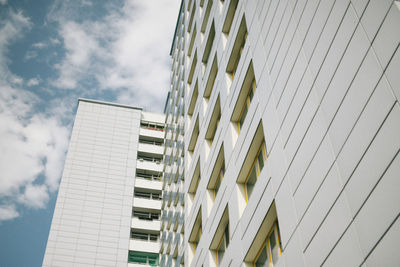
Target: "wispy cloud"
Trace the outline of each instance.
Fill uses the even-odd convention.
[[[59,71],[59,76],[53,83],[56,87],[80,90],[84,80],[89,78],[95,80],[99,90],[113,90],[117,95],[117,101],[128,104],[141,106],[154,111],[161,111],[169,86],[170,63],[169,52],[179,4],[177,0],[165,0],[161,1],[126,1],[121,9],[112,9],[104,19],[100,21],[87,20],[82,22],[78,22],[67,20],[72,10],[63,5],[64,14],[57,8],[58,16],[50,16],[61,24],[59,33],[64,43],[66,54],[60,63],[55,66]]]
[[[8,64],[12,60],[6,55],[13,42],[22,37],[25,31],[31,29],[32,23],[20,12],[14,12],[10,10],[0,30],[0,152],[0,168],[1,172],[0,181],[0,221],[13,219],[19,216],[18,205],[22,205],[29,208],[44,208],[49,198],[49,193],[56,191],[61,174],[63,158],[67,147],[69,131],[52,112],[38,112],[37,107],[43,105],[43,101],[35,94],[24,88],[24,84],[30,86],[39,84],[38,79],[34,78],[25,82],[23,78],[9,71]],[[44,175],[44,179],[38,178]]]
[[[141,106],[153,111],[161,111],[169,86],[170,63],[169,52],[179,6],[179,0],[153,0],[145,1],[117,0],[112,2],[104,1],[102,16],[81,14],[100,5],[87,0],[56,0],[47,17],[56,27],[57,34],[43,41],[31,44],[25,56],[25,60],[33,60],[47,48],[56,47],[52,52],[61,55],[55,64],[51,61],[56,75],[42,76],[31,75],[41,78],[24,78],[12,72],[8,67],[11,62],[8,52],[13,43],[33,27],[32,22],[21,12],[8,11],[7,18],[0,22],[0,141],[0,171],[0,222],[16,218],[22,214],[22,208],[38,209],[46,207],[50,195],[57,190],[64,162],[73,115],[71,111],[76,102],[76,96],[93,97],[100,95],[113,95],[115,101],[127,104]],[[36,92],[46,92],[47,100]]]
[[[15,205],[1,205],[0,208],[0,222],[2,221],[9,220],[13,219],[19,216],[19,214],[17,210],[16,209]]]
[[[37,78],[32,78],[28,80],[26,84],[27,84],[28,87],[39,85],[39,79]]]

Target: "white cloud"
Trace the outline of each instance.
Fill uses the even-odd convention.
[[[69,129],[61,124],[61,119],[56,112],[38,113],[36,107],[40,105],[43,106],[43,101],[33,93],[23,87],[25,83],[28,87],[38,83],[38,79],[34,78],[27,81],[11,72],[8,67],[9,59],[7,55],[9,47],[16,39],[21,37],[25,29],[29,29],[31,25],[28,18],[24,17],[22,13],[16,13],[9,11],[7,19],[1,22],[0,35],[0,152],[0,199],[4,204],[0,208],[0,221],[9,220],[19,216],[18,208],[22,205],[29,208],[44,208],[49,198],[49,194],[57,189],[68,141]]]
[[[160,1],[126,1],[120,10],[112,9],[103,21],[86,21],[79,23],[68,20],[72,10],[64,4],[57,3],[65,13],[61,13],[59,8],[57,15],[50,16],[57,19],[61,26],[59,34],[64,42],[66,54],[62,61],[56,66],[59,71],[59,76],[54,85],[61,88],[72,88],[81,89],[83,81],[89,77],[93,77],[98,83],[99,89],[104,90],[112,90],[118,94],[117,101],[122,103],[141,106],[156,111],[161,111],[163,107],[169,86],[170,62],[169,52],[171,44],[179,6],[179,1],[173,0],[164,0]]]
[[[5,205],[1,205],[0,208],[0,222],[2,221],[9,220],[13,219],[19,216],[19,214],[14,205],[7,206]]]
[[[32,47],[40,49],[42,49],[48,46],[47,45],[47,44],[43,42],[40,42],[32,44]]]
[[[37,78],[32,78],[28,80],[27,85],[29,87],[39,85],[39,79]]]
[[[18,200],[21,203],[28,207],[35,208],[44,208],[49,200],[49,196],[47,186],[42,184],[43,185],[36,185],[28,184],[26,186],[23,194],[19,195]]]
[[[89,34],[78,24],[70,21],[61,26],[60,35],[62,36],[64,43],[66,55],[62,62],[55,66],[59,71],[59,78],[53,82],[53,85],[59,88],[73,89],[77,87],[77,82],[86,76],[88,71],[92,56],[96,51],[100,49],[95,38]]]

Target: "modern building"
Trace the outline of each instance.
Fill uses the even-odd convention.
[[[173,123],[174,127],[167,127],[167,136],[180,137],[180,130],[184,129],[184,151],[180,152],[180,143],[173,143],[178,156],[184,155],[184,216],[184,247],[178,246],[177,256],[184,258],[170,261],[161,266],[173,266],[177,262],[186,266],[388,266],[399,266],[400,226],[400,107],[399,103],[400,89],[399,71],[400,67],[400,15],[399,2],[390,0],[353,1],[309,0],[288,1],[284,0],[183,0],[180,11],[171,52],[172,60],[171,92],[167,107],[167,124]]]
[[[348,266],[400,266],[400,226],[400,74],[400,3],[392,0],[296,0],[182,0],[171,50],[171,85],[163,115],[147,113],[138,108],[89,100],[80,99],[43,265],[52,266],[94,265],[99,266],[132,266],[155,265],[172,267],[189,266],[267,266],[271,267]]]
[[[162,181],[164,141],[164,115],[145,112],[139,108],[111,103],[83,99],[79,99],[77,111],[59,190],[44,259],[42,266],[141,266],[145,263],[154,266],[158,266],[160,245],[159,238],[160,228]]]

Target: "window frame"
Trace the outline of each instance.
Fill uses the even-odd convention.
[[[282,254],[281,241],[280,235],[279,232],[278,222],[279,221],[275,220],[264,241],[261,247],[257,253],[255,259],[252,263],[252,267],[256,267],[256,263],[263,250],[265,249],[267,253],[267,259],[269,263],[269,267],[273,267],[275,265],[272,261],[272,253],[270,245],[270,237],[273,232],[275,236],[275,240],[277,243],[279,255],[278,260]]]
[[[240,134],[241,129],[246,119],[248,111],[249,111],[251,103],[254,97],[256,90],[256,85],[255,80],[254,78],[251,84],[251,87],[247,95],[243,106],[240,113],[239,118],[237,122],[237,126],[239,134]],[[246,113],[244,116],[243,121],[242,119],[243,113],[246,108]]]
[[[246,178],[243,184],[244,184],[244,189],[246,204],[248,203],[249,199],[250,196],[248,195],[247,188],[248,187],[247,184],[253,169],[253,168],[256,163],[256,183],[258,179],[267,159],[267,155],[266,151],[265,140],[263,139],[259,148],[255,156],[253,161]],[[263,167],[260,169],[258,158],[258,157],[260,153],[262,149],[263,161]]]
[[[218,245],[215,254],[216,252],[216,261],[217,267],[219,266],[221,262],[220,262],[219,255],[220,249],[222,244],[225,244],[223,250],[224,254],[229,245],[229,220],[228,222],[224,228],[224,231],[222,235]],[[222,261],[223,257],[222,255],[221,261]]]

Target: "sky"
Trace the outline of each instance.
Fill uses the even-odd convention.
[[[71,131],[79,97],[114,102],[143,107],[145,111],[162,112],[169,87],[171,61],[169,53],[181,0],[0,0],[0,266],[41,266]]]

